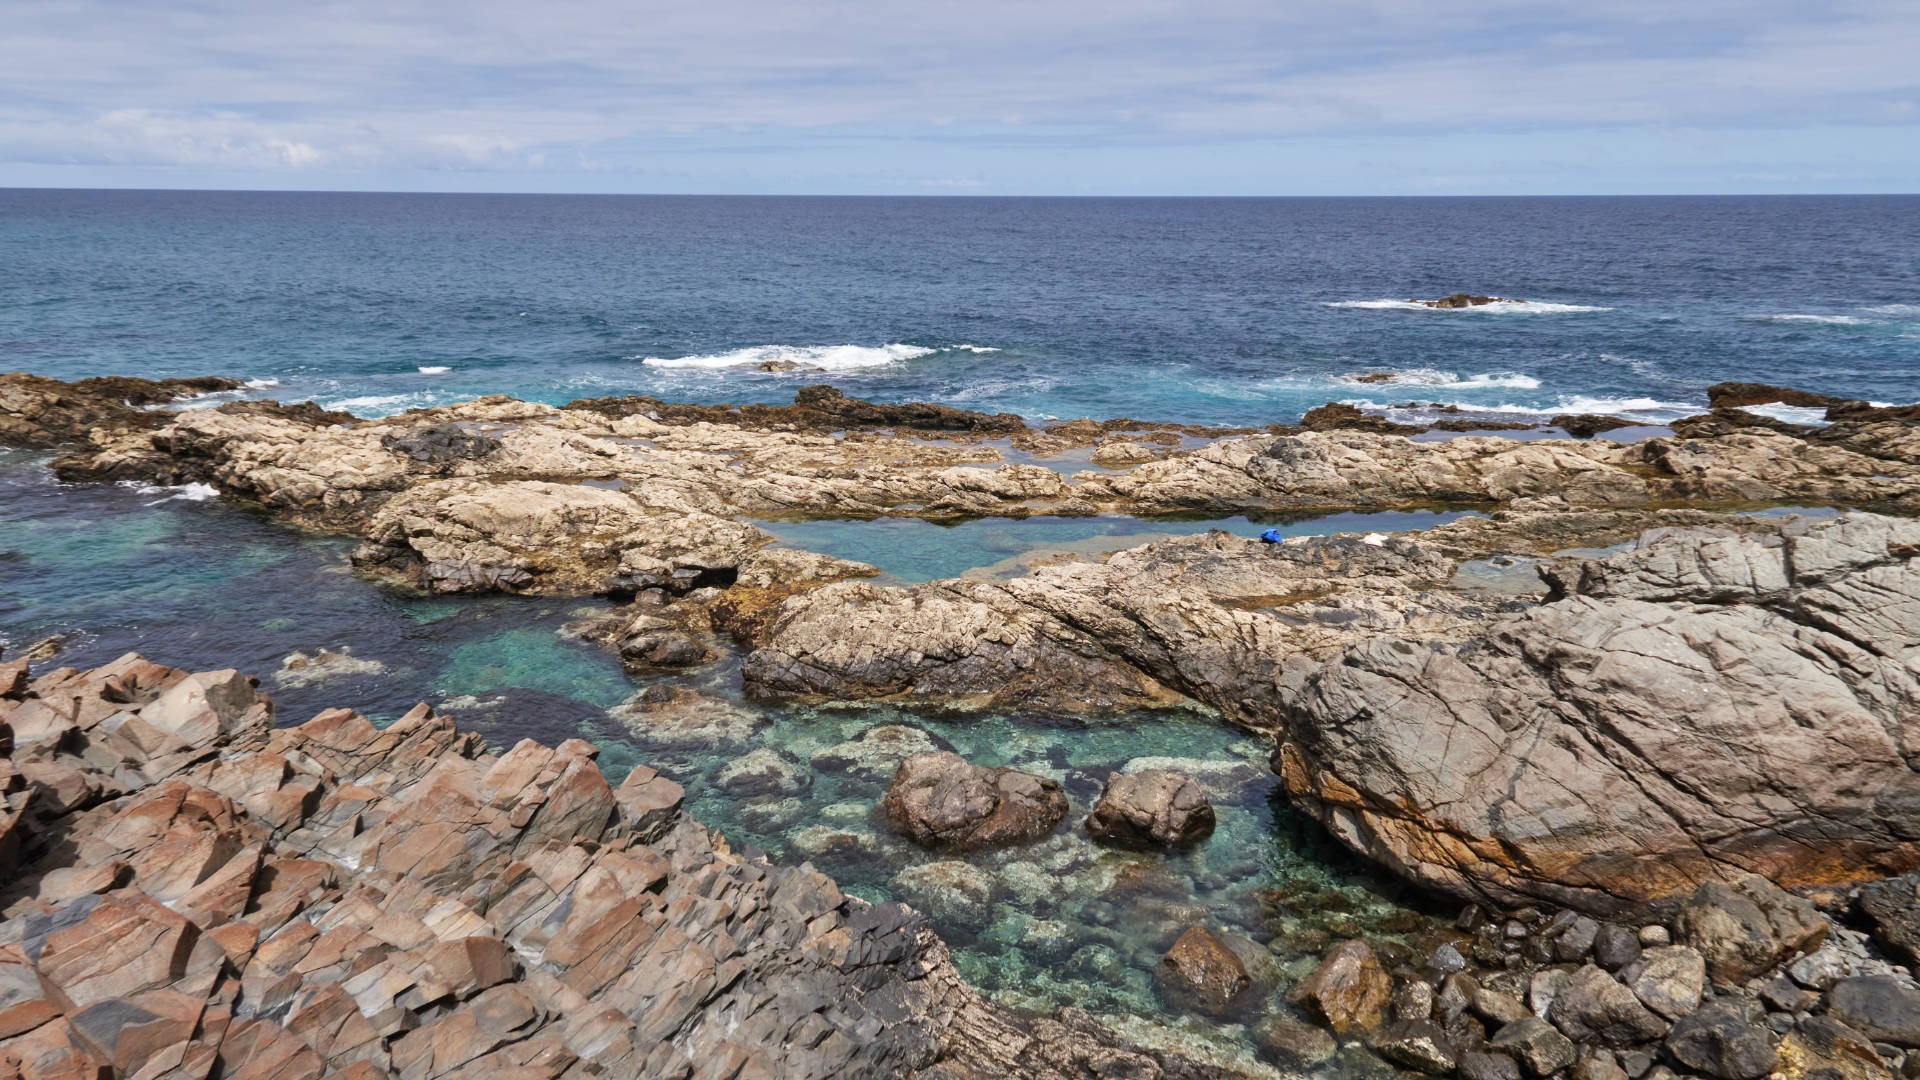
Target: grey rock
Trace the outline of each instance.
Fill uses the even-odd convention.
[[[1908,1048],[1920,1048],[1920,989],[1910,981],[1887,975],[1869,975],[1844,979],[1833,986],[1827,996],[1828,1014],[1834,1019],[1873,1039]]]
[[[1203,841],[1213,830],[1216,816],[1201,785],[1191,777],[1169,770],[1147,770],[1133,775],[1110,774],[1097,804],[1085,822],[1088,834],[1098,840],[1133,847],[1171,848],[1186,847]]]
[[[1600,924],[1590,917],[1579,915],[1574,918],[1551,939],[1554,959],[1563,962],[1577,963],[1585,960],[1592,951],[1596,942]]]
[[[1759,1022],[1763,1014],[1757,1008],[1741,1001],[1714,1001],[1676,1022],[1664,1042],[1668,1052],[1684,1065],[1721,1080],[1755,1080],[1773,1071],[1777,1061],[1774,1034]]]
[[[1742,983],[1789,958],[1816,948],[1828,935],[1828,924],[1811,902],[1788,893],[1758,875],[1748,875],[1728,884],[1712,880],[1699,886],[1676,916],[1675,924],[1680,940],[1698,950],[1706,960],[1709,976],[1718,984]]]
[[[1770,1007],[1784,1013],[1799,1013],[1810,1009],[1818,1000],[1818,995],[1797,985],[1785,976],[1775,976],[1763,983],[1758,990],[1761,999]]]
[[[1428,961],[1428,967],[1443,975],[1450,975],[1466,971],[1467,960],[1451,943],[1441,945],[1434,950]]]
[[[1642,944],[1637,934],[1626,927],[1611,923],[1602,925],[1596,935],[1594,950],[1595,961],[1601,966],[1609,970],[1618,970],[1637,960],[1642,950]]]
[[[1307,1071],[1332,1059],[1338,1048],[1333,1036],[1322,1028],[1283,1014],[1276,1014],[1263,1019],[1252,1030],[1257,1055],[1264,1061],[1284,1069]]]
[[[1871,883],[1862,888],[1858,901],[1859,908],[1872,924],[1873,937],[1899,961],[1909,965],[1920,964],[1920,873],[1912,873]]]
[[[1471,1006],[1474,1012],[1492,1025],[1504,1025],[1534,1014],[1522,1002],[1511,996],[1482,986],[1474,993]]]
[[[1534,1077],[1546,1076],[1572,1065],[1577,1056],[1574,1044],[1551,1024],[1537,1017],[1528,1016],[1502,1026],[1488,1042],[1489,1050],[1509,1053]]]
[[[1843,979],[1855,973],[1855,963],[1844,952],[1830,942],[1811,952],[1793,961],[1787,968],[1787,975],[1801,985],[1811,990],[1826,991]]]
[[[1374,1050],[1389,1061],[1429,1075],[1442,1076],[1452,1073],[1458,1064],[1458,1054],[1444,1032],[1436,1025],[1426,1020],[1401,1020],[1389,1025],[1378,1033],[1373,1043]]]
[[[1619,1062],[1625,1074],[1632,1080],[1638,1080],[1648,1072],[1654,1064],[1652,1055],[1644,1050],[1630,1050],[1619,1055]]]
[[[1631,990],[1599,967],[1588,965],[1573,973],[1566,988],[1554,1000],[1547,1017],[1574,1041],[1619,1048],[1628,1048],[1661,1036],[1667,1029],[1667,1023],[1647,1009]]]
[[[1463,1080],[1521,1080],[1522,1074],[1520,1066],[1512,1057],[1505,1053],[1466,1052],[1460,1056],[1458,1068]]]
[[[1565,991],[1571,980],[1572,974],[1569,970],[1560,968],[1547,968],[1535,972],[1530,981],[1528,989],[1528,1005],[1536,1016],[1546,1017],[1554,1001]]]
[[[1649,1009],[1671,1020],[1691,1012],[1699,1005],[1706,983],[1705,961],[1695,949],[1685,946],[1662,946],[1646,950],[1638,960],[1621,970],[1620,977]]]

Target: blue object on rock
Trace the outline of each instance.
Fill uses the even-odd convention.
[[[1270,529],[1260,533],[1260,539],[1266,542],[1273,543],[1281,543],[1284,538],[1279,529]]]

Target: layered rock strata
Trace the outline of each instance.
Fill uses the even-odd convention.
[[[174,671],[131,655],[95,671],[53,670],[29,680],[22,664],[0,667],[5,917],[0,923],[0,1072],[19,1077],[433,1078],[914,1076],[942,1080],[996,1077],[1209,1076],[1181,1059],[1132,1049],[1079,1013],[1037,1018],[987,1005],[957,977],[941,944],[911,909],[850,898],[809,866],[777,866],[753,849],[738,852],[682,813],[680,787],[641,765],[616,787],[600,774],[594,747],[574,739],[551,749],[528,740],[497,753],[422,706],[383,730],[350,710],[332,709],[297,727],[274,729],[272,703],[239,673]]]

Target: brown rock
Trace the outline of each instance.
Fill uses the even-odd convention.
[[[1240,959],[1224,940],[1207,928],[1195,926],[1184,931],[1155,967],[1156,979],[1162,991],[1176,1006],[1215,1015],[1227,1015],[1236,1007],[1253,982]]]
[[[970,764],[953,752],[939,751],[912,755],[902,761],[881,805],[891,827],[919,843],[934,848],[964,850],[1024,843],[1044,837],[1065,815],[1068,803],[1057,782],[1008,768],[992,769]]]
[[[1393,993],[1393,981],[1371,949],[1361,941],[1353,940],[1336,945],[1315,969],[1289,993],[1289,998],[1323,1020],[1338,1035],[1375,1029],[1381,1024]]]
[[[1204,789],[1193,778],[1168,770],[1147,770],[1133,775],[1110,774],[1099,800],[1086,821],[1086,830],[1094,838],[1128,846],[1173,848],[1188,846],[1204,840],[1214,829],[1215,816]]]

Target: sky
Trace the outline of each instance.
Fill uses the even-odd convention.
[[[1332,195],[1920,192],[1920,0],[1648,0],[1442,3],[1266,0],[700,0],[696,2],[324,0],[295,4],[242,0],[5,0],[0,5],[0,186],[666,193]]]

